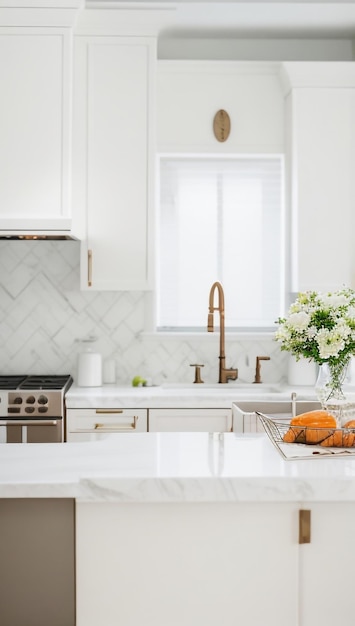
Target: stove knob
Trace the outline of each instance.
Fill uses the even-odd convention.
[[[13,401],[13,404],[22,404],[22,397],[15,397]]]
[[[35,397],[33,396],[29,396],[28,398],[27,396],[26,403],[29,404],[34,404],[35,402]]]
[[[38,399],[38,404],[43,405],[48,404],[48,398],[44,395],[40,395]]]

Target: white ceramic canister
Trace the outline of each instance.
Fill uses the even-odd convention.
[[[78,356],[78,379],[77,384],[81,387],[98,387],[102,385],[102,357],[100,353],[94,352],[88,348]]]
[[[289,354],[288,367],[288,384],[298,386],[315,386],[317,378],[317,366],[314,362],[302,357],[297,361],[295,357]]]

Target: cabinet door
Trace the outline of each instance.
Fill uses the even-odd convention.
[[[292,292],[317,290],[324,291],[339,289],[343,285],[351,285],[353,280],[353,210],[355,199],[355,191],[353,174],[355,162],[355,133],[354,129],[355,89],[354,88],[303,88],[293,89],[292,94],[288,97],[287,108],[290,115],[290,138],[292,218],[294,263]],[[330,255],[319,252],[322,250],[331,250]]]
[[[298,626],[298,576],[297,511],[295,505],[271,503],[260,504],[250,503],[146,503],[79,503],[77,507],[77,626],[111,626],[118,623],[127,626],[141,626],[145,624],[157,626],[238,626]]]
[[[355,503],[324,503],[312,504],[311,509],[311,543],[300,545],[300,626],[312,626],[319,624],[330,626],[336,623],[342,626],[354,626],[355,602],[353,574],[353,570],[355,543],[354,529],[355,525]]]
[[[149,432],[230,432],[232,429],[232,413],[231,409],[167,409],[149,409]]]
[[[75,122],[83,130],[76,135],[82,174],[81,182],[83,191],[78,197],[78,202],[84,204],[85,238],[82,248],[82,287],[97,290],[143,290],[151,288],[151,239],[152,178],[152,151],[153,123],[152,106],[155,47],[154,40],[141,38],[103,37],[80,38],[76,45],[76,71],[78,80]]]
[[[67,441],[93,441],[121,433],[128,432],[147,432],[147,409],[141,409],[98,408],[96,408],[98,409],[68,409],[67,414],[66,437]]]
[[[0,74],[1,80],[0,151],[0,230],[34,230],[61,229],[66,230],[70,229],[69,180],[70,121],[69,117],[71,93],[70,88],[71,36],[67,29],[24,28],[7,30],[0,28]]]

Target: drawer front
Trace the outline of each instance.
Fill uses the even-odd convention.
[[[149,409],[149,432],[232,432],[232,413],[231,409],[222,408],[222,409],[167,409]]]
[[[68,409],[67,414],[66,437],[67,441],[80,441],[95,440],[104,438],[121,433],[147,432],[147,409],[141,409],[95,408],[97,409]]]

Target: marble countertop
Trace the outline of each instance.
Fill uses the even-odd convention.
[[[80,387],[73,383],[68,391],[65,399],[67,408],[170,408],[178,407],[183,408],[231,408],[233,402],[253,400],[290,400],[292,392],[296,391],[298,399],[302,400],[315,399],[314,387],[291,387],[287,385],[242,383],[238,382],[223,385],[215,384],[176,384],[146,387],[140,387],[109,385],[104,385],[100,387]]]
[[[73,497],[82,502],[229,502],[284,502],[355,501],[355,457],[316,458],[311,460],[284,460],[265,434],[151,433],[118,434],[96,442],[53,444],[0,444],[0,497]]]

